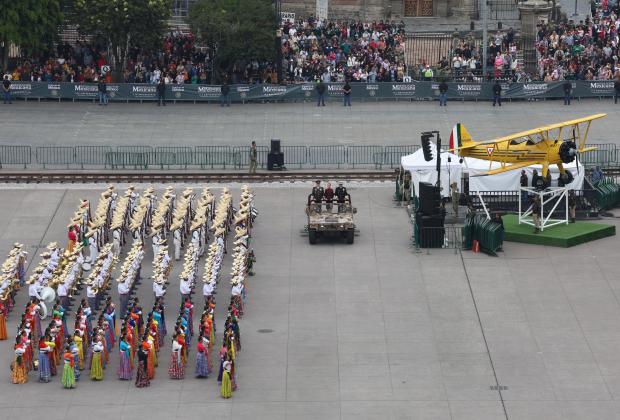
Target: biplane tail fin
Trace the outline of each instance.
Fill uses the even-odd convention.
[[[469,133],[461,123],[457,123],[453,128],[450,137],[450,151],[468,148],[476,146],[478,143],[473,141]]]

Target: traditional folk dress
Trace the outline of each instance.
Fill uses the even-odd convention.
[[[130,359],[130,354],[131,346],[122,338],[119,344],[120,354],[120,361],[118,369],[118,378],[122,380],[132,380],[132,369]]]
[[[146,368],[148,356],[147,351],[142,348],[138,349],[138,366],[135,385],[137,387],[147,387],[150,385],[150,381],[147,372]]]
[[[62,377],[61,382],[64,388],[69,389],[74,388],[76,382],[75,377],[74,362],[74,358],[73,354],[69,351],[68,351],[63,354],[64,364],[63,373]]]
[[[12,384],[23,384],[28,381],[27,368],[23,356],[25,352],[25,349],[22,344],[17,344],[14,349],[14,358],[12,374]]]
[[[204,339],[198,341],[197,348],[197,359],[195,371],[195,376],[199,378],[207,378],[210,372],[210,368],[208,360],[208,340]]]
[[[221,386],[221,396],[226,399],[231,398],[232,396],[231,368],[231,363],[228,361],[223,361],[223,368],[224,368]]]
[[[84,354],[84,345],[83,340],[79,333],[79,331],[76,331],[76,333],[73,338],[75,344],[76,344],[78,352],[77,354],[78,356],[78,369],[83,371],[84,367],[84,363],[85,359]]]
[[[150,380],[154,379],[155,373],[155,368],[154,349],[149,339],[148,341],[143,341],[142,345],[143,349],[147,351],[147,373]]]
[[[169,371],[169,375],[171,379],[184,379],[184,366],[181,355],[182,351],[182,344],[177,340],[172,341],[172,350]]]
[[[68,241],[67,252],[72,253],[76,244],[77,240],[77,235],[75,231],[74,230],[70,230],[69,232],[68,230]]]
[[[162,322],[162,318],[161,313],[157,311],[153,311],[153,320],[157,325],[157,329],[158,347],[160,348],[163,346],[164,342],[164,338],[165,334],[164,327]]]
[[[74,341],[70,346],[70,353],[72,354],[73,358],[73,366],[75,379],[76,383],[79,379],[81,375],[81,371],[79,367],[79,350],[77,345]]]
[[[7,334],[6,321],[7,312],[7,308],[4,304],[0,302],[0,340],[5,340],[8,338]]]
[[[221,383],[223,379],[224,367],[224,363],[226,360],[227,350],[225,346],[222,346],[219,353],[220,359],[220,367],[217,380]]]
[[[39,364],[38,368],[39,372],[39,381],[47,383],[50,381],[51,372],[50,371],[50,361],[49,354],[52,349],[50,345],[52,343],[44,341],[46,340],[42,338],[39,342]]]
[[[103,380],[103,364],[102,360],[104,348],[104,344],[100,341],[96,341],[93,346],[93,352],[91,366],[90,376],[91,380]]]

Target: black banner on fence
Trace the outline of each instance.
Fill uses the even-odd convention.
[[[439,82],[430,82],[384,83],[351,83],[353,100],[394,99],[427,100],[436,98],[439,94]],[[278,85],[264,84],[231,86],[230,100],[234,102],[274,100],[279,101],[300,101],[316,99],[316,83],[303,83],[292,85]],[[15,97],[31,99],[35,98],[48,99],[95,100],[98,96],[97,84],[80,84],[49,82],[27,82],[17,81],[12,83],[12,92]],[[504,99],[526,99],[530,98],[549,99],[563,97],[563,82],[546,82],[514,83],[502,82],[502,95]],[[219,101],[221,96],[221,86],[189,84],[179,85],[171,84],[166,86],[166,99],[178,101]],[[107,91],[111,100],[130,101],[157,100],[156,84],[107,84]],[[489,100],[493,98],[492,89],[493,83],[448,83],[448,99]],[[572,97],[611,97],[614,93],[614,81],[573,81]],[[343,97],[344,83],[331,83],[327,85],[326,97],[338,100]]]

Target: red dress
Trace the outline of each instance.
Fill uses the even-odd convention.
[[[7,339],[6,320],[6,307],[4,304],[0,303],[0,340],[5,340]]]

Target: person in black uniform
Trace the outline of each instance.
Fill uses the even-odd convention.
[[[568,201],[569,215],[570,223],[575,223],[576,217],[576,209],[577,201],[576,197],[575,192],[574,190],[570,190],[568,196]]]
[[[496,102],[501,108],[501,93],[502,89],[500,84],[498,80],[496,80],[494,85],[492,86],[493,96],[493,106],[496,106]]]
[[[339,182],[337,187],[335,191],[335,196],[336,194],[338,204],[344,204],[347,193],[347,189],[343,186],[343,182]]]
[[[345,203],[346,197],[348,194],[346,188],[344,187],[342,182],[338,182],[338,186],[335,190],[335,195],[337,200],[338,206],[338,212],[342,212]]]
[[[540,177],[536,169],[534,169],[533,172],[532,176],[531,185],[533,188],[537,188],[538,179],[540,178]]]
[[[572,87],[572,83],[570,80],[566,80],[563,85],[564,97],[564,105],[570,105],[571,99]]]
[[[534,233],[536,234],[540,232],[541,220],[541,204],[540,199],[538,196],[534,196],[533,200],[532,209],[532,215],[534,226]]]

